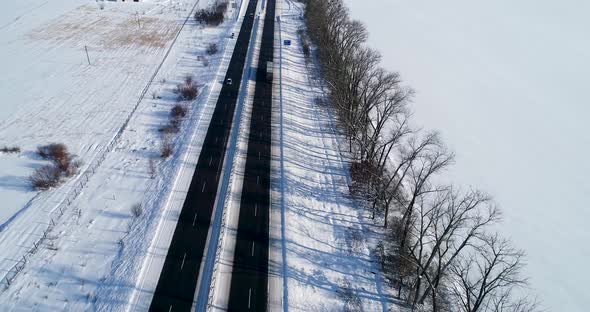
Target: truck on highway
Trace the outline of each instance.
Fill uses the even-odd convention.
[[[273,62],[270,62],[270,61],[266,63],[266,78],[268,82],[272,81],[273,77]]]

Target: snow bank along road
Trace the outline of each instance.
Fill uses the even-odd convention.
[[[228,311],[267,311],[268,285],[269,229],[270,181],[271,135],[272,80],[267,77],[267,63],[273,61],[274,35],[275,0],[268,0],[266,9],[257,71],[253,105],[252,109],[247,152],[240,206],[233,267],[228,306]]]
[[[194,295],[203,269],[201,265],[207,244],[213,210],[216,200],[221,172],[239,90],[239,83],[223,85],[209,128],[207,132],[195,171],[171,242],[150,308],[151,311],[190,311],[194,301]],[[240,30],[226,76],[224,80],[231,79],[236,82],[241,81],[248,49],[254,18],[254,14],[258,0],[251,0],[248,5],[245,18]]]

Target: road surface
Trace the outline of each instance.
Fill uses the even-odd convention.
[[[234,83],[230,85],[224,83],[209,126],[192,180],[166,257],[150,307],[150,311],[190,311],[193,303],[207,241],[213,210],[217,195],[218,185],[226,150],[239,91],[239,83],[242,79],[254,19],[254,15],[258,0],[250,0],[247,8],[245,17],[240,30],[224,81],[231,78]]]
[[[228,305],[228,311],[266,311],[268,294],[269,223],[270,189],[271,131],[272,79],[267,78],[266,64],[273,61],[274,38],[275,0],[268,0],[266,6],[266,12],[263,29],[261,46],[256,77],[256,82],[250,128],[244,178],[243,182],[233,267]]]

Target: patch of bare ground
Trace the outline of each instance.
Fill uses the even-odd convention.
[[[131,12],[122,11],[115,7],[109,9],[100,10],[94,5],[83,5],[66,13],[30,32],[27,37],[33,40],[48,40],[56,43],[78,45],[83,42],[96,48],[107,49],[116,49],[122,47],[163,48],[172,40],[180,25],[173,20],[162,17],[145,16]]]

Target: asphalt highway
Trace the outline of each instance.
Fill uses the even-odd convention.
[[[245,17],[240,30],[224,81],[231,77],[233,83],[223,85],[206,135],[203,144],[192,180],[184,203],[179,218],[150,307],[150,311],[190,311],[193,303],[201,266],[203,258],[218,188],[218,184],[226,152],[227,145],[237,100],[240,82],[242,78],[258,0],[250,0],[247,9]]]
[[[263,29],[261,46],[256,77],[256,82],[248,143],[244,178],[240,205],[240,209],[228,306],[228,311],[266,311],[268,294],[269,223],[270,187],[271,136],[272,79],[267,79],[266,64],[273,61],[274,38],[275,0],[268,0],[266,6],[266,12]]]

